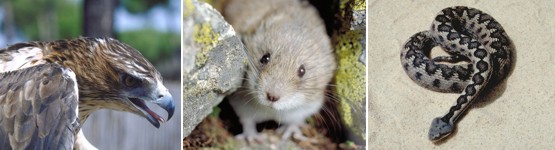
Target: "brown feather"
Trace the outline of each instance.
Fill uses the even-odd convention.
[[[167,110],[169,118],[173,114],[175,106],[172,97],[162,84],[162,78],[159,73],[138,51],[123,43],[111,38],[82,38],[45,42],[40,41],[15,44],[0,50],[0,83],[8,83],[0,87],[0,116],[0,125],[4,122],[13,124],[4,127],[0,126],[0,136],[4,133],[16,133],[8,135],[10,144],[15,150],[19,146],[28,144],[36,138],[49,138],[48,143],[56,143],[66,139],[71,136],[64,137],[52,134],[68,134],[67,129],[71,129],[71,134],[75,135],[88,116],[95,110],[103,108],[131,112],[144,117],[158,128],[161,118],[150,110],[144,103],[146,101],[155,103]],[[67,90],[76,84],[69,84],[65,77],[66,73],[59,74],[60,70],[68,70],[75,75],[78,90]],[[78,97],[78,107],[79,123],[69,122],[68,118],[76,117],[76,111],[66,107],[58,107],[77,102]],[[131,87],[120,80],[129,79],[129,76],[141,83],[140,87]],[[26,73],[26,78],[18,78],[15,74]],[[0,146],[5,146],[5,141],[0,138]],[[40,141],[36,143],[41,147],[46,145]],[[36,127],[36,130],[24,130],[31,127]],[[24,80],[27,78],[35,78],[40,80]],[[10,77],[8,81],[1,78],[2,77]]]
[[[53,63],[62,65],[74,71],[77,77],[80,99],[80,105],[83,109],[80,111],[85,111],[80,118],[85,118],[91,112],[102,107],[107,107],[120,110],[121,104],[113,103],[105,100],[112,99],[117,99],[121,94],[121,86],[114,83],[120,83],[120,77],[121,73],[126,73],[133,72],[152,83],[162,80],[158,71],[136,50],[126,44],[110,38],[90,38],[85,37],[75,39],[54,41],[50,42],[35,42],[21,43],[10,46],[3,50],[0,50],[0,60],[5,60],[12,59],[8,56],[2,56],[8,53],[16,53],[18,49],[22,49],[30,47],[35,47],[41,49],[43,57],[41,60],[47,63]],[[40,61],[34,60],[35,63]]]
[[[0,104],[0,136],[0,149],[27,149],[31,148],[46,149],[61,149],[73,146],[74,136],[76,132],[80,129],[77,117],[77,95],[75,78],[72,77],[71,72],[59,65],[53,64],[43,64],[15,71],[0,73],[0,78],[2,83],[7,83],[0,87],[0,97],[3,97],[5,103]]]

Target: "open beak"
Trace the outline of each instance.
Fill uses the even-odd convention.
[[[172,95],[166,90],[168,89],[163,88],[163,92],[160,93],[162,94],[157,94],[158,96],[153,100],[145,100],[138,98],[129,98],[129,99],[142,113],[151,124],[158,128],[159,128],[160,124],[161,123],[165,122],[165,120],[153,111],[145,104],[145,101],[154,103],[161,107],[162,108],[167,111],[168,115],[167,121],[168,120],[172,118],[175,109],[175,105],[173,101]]]

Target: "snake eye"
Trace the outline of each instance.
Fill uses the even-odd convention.
[[[305,70],[304,65],[302,65],[298,68],[297,73],[297,74],[299,77],[303,77],[305,73]]]
[[[141,82],[140,80],[130,75],[127,75],[127,74],[123,76],[123,84],[127,87],[134,87],[138,86]]]
[[[267,64],[270,60],[271,55],[269,54],[271,53],[266,53],[265,56],[264,54],[260,60],[260,63],[264,64],[263,65]]]

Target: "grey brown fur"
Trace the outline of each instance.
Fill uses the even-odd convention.
[[[319,111],[325,99],[325,89],[333,76],[336,65],[330,41],[326,32],[325,27],[315,8],[305,1],[289,0],[276,1],[272,0],[251,1],[239,0],[228,1],[228,5],[225,9],[224,15],[241,37],[248,50],[247,52],[250,64],[243,87],[230,98],[230,102],[238,115],[243,126],[243,134],[237,136],[251,140],[261,138],[254,127],[255,123],[268,120],[274,120],[283,125],[277,130],[283,133],[282,138],[288,138],[292,135],[295,139],[310,140],[303,136],[299,128],[305,124],[304,120]],[[262,63],[261,58],[268,54],[270,56],[267,64]],[[304,75],[300,75],[299,70],[304,67]]]

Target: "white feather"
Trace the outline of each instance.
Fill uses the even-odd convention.
[[[0,58],[0,72],[4,72],[17,70],[34,66],[44,63],[42,59],[43,56],[42,49],[35,47],[26,47],[20,49],[13,53],[10,53],[13,59],[8,61],[9,60],[1,60]],[[31,62],[36,61],[38,62],[33,63]]]

